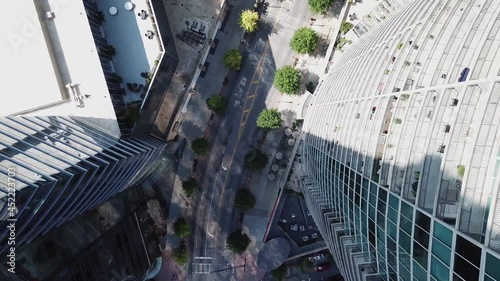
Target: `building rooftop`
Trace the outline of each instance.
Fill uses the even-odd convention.
[[[2,41],[2,50],[0,57],[6,67],[3,72],[4,87],[3,91],[11,95],[7,101],[0,104],[0,112],[4,115],[69,116],[77,116],[115,136],[119,136],[119,130],[114,110],[87,17],[82,1],[26,1],[6,3],[8,12],[1,18],[0,33],[8,39]]]

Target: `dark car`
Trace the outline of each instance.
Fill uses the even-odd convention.
[[[329,269],[332,267],[329,265],[324,265],[322,266],[318,266],[313,269],[317,272],[321,272]]]

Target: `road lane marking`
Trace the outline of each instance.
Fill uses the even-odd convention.
[[[267,57],[267,51],[269,47],[269,41],[267,41],[263,50],[262,55],[257,68],[253,75],[251,81],[254,81],[257,74],[261,77],[264,63]],[[241,138],[242,133],[246,124],[246,117],[243,121],[244,114],[242,114],[241,121],[240,129],[238,135],[232,154],[231,153],[231,158],[228,164],[228,170],[230,169]],[[218,206],[219,206],[217,217],[217,223],[220,219],[220,214],[222,202],[224,197],[224,193],[226,188],[228,175],[226,175],[222,189]],[[274,21],[272,26],[271,33],[273,32],[280,17],[283,9],[281,9],[283,4],[281,4],[280,9],[277,16]],[[223,226],[219,225],[215,230],[215,242],[217,242],[219,228]],[[254,92],[255,96],[260,85],[261,78],[259,81]],[[252,109],[255,101],[253,97],[251,102],[250,109]],[[248,100],[248,96],[245,100],[245,105]]]
[[[250,109],[247,109],[242,112],[245,113],[246,113],[250,111]]]
[[[213,199],[216,187],[217,181],[219,174],[218,172],[214,181],[214,187],[212,193],[209,208],[209,212],[208,210],[207,216],[210,218],[210,215],[212,207]],[[204,256],[207,256],[207,253],[208,235],[206,235],[205,239],[204,252]],[[213,237],[214,236],[210,234],[209,229],[210,219],[206,221],[206,234],[209,234]]]

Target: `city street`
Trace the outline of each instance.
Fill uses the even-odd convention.
[[[227,235],[239,225],[239,219],[233,211],[233,200],[235,192],[243,183],[247,175],[243,170],[243,157],[255,145],[258,134],[256,119],[261,110],[266,107],[276,107],[281,96],[275,90],[271,91],[275,69],[292,62],[292,55],[288,43],[295,29],[309,24],[307,2],[284,2],[272,1],[260,22],[259,30],[244,43],[244,55],[243,66],[235,80],[229,82],[235,83],[228,99],[228,104],[224,117],[215,117],[209,131],[212,147],[210,155],[203,157],[198,168],[199,180],[202,192],[193,211],[196,221],[193,237],[189,273],[211,270],[212,274],[193,274],[188,280],[237,280],[234,276],[235,271],[243,271],[243,267],[227,270],[222,270],[228,267],[243,265],[241,258],[237,264],[233,254],[224,246]],[[255,259],[248,259],[245,269],[255,271]],[[269,95],[276,95],[271,99],[275,103],[269,104]],[[255,276],[248,276],[248,280],[255,280]],[[197,267],[197,263],[210,265]],[[222,119],[219,126],[218,119]]]

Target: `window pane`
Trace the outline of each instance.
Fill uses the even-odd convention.
[[[435,255],[448,266],[450,265],[451,254],[451,250],[438,240],[434,238],[433,241],[432,249],[432,253]]]
[[[405,249],[407,253],[410,253],[411,241],[410,237],[407,234],[400,230],[399,235],[400,245]]]
[[[401,263],[399,266],[399,270],[400,278],[404,281],[410,281],[412,280],[409,272]]]
[[[395,241],[397,238],[396,239],[397,234],[397,229],[396,225],[389,221],[387,223],[387,230],[390,237],[392,237]]]
[[[464,279],[467,280],[479,280],[479,270],[476,268],[471,264],[461,257],[459,255],[455,254],[454,267],[454,272],[455,272]]]
[[[489,275],[497,280],[500,280],[500,260],[488,253],[486,256],[486,259],[485,272]]]
[[[412,220],[413,218],[413,207],[404,202],[401,202],[401,214],[402,214],[408,218],[408,219]]]
[[[401,216],[400,221],[400,228],[404,230],[409,234],[411,234],[412,224],[412,222],[408,219],[403,216]]]
[[[437,222],[435,222],[434,225],[434,236],[437,238],[449,247],[451,248],[452,246],[452,231],[444,226]]]
[[[434,257],[432,257],[431,264],[431,275],[435,277],[437,280],[444,281],[448,281],[449,279],[449,268],[444,265],[444,264]]]
[[[390,193],[389,200],[389,205],[395,209],[395,210],[399,210],[399,198],[398,198],[395,196],[391,194]]]
[[[428,253],[428,251],[422,247],[422,246],[417,243],[414,243],[413,256],[416,261],[425,269],[427,269]]]
[[[427,281],[427,276],[426,272],[418,263],[414,261],[413,264],[413,270],[414,276],[417,280],[422,281]]]
[[[392,222],[397,223],[397,220],[398,216],[397,211],[393,210],[395,209],[389,208],[388,209],[388,217]]]
[[[481,249],[461,236],[457,234],[456,241],[455,251],[460,255],[467,258],[467,260],[478,267],[480,266],[481,254]]]

